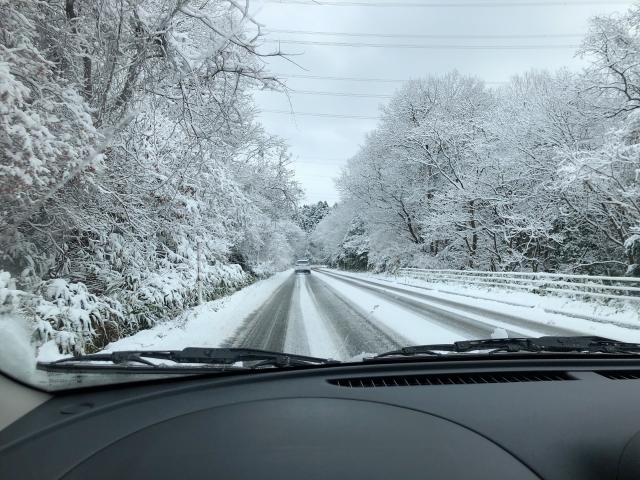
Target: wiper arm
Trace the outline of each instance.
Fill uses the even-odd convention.
[[[379,358],[393,356],[438,355],[442,352],[463,353],[488,350],[492,353],[541,352],[567,353],[571,352],[592,353],[627,354],[640,354],[640,344],[622,342],[595,336],[575,336],[571,337],[549,336],[545,336],[537,338],[514,338],[461,341],[450,344],[438,344],[407,347],[397,350],[386,352],[373,358]]]
[[[63,367],[67,364],[71,365],[78,362],[110,362],[116,365],[138,363],[154,367],[162,367],[146,359],[154,359],[171,361],[176,363],[193,364],[231,365],[241,361],[259,361],[250,368],[254,368],[269,365],[280,367],[316,365],[321,364],[341,363],[335,360],[265,350],[244,348],[203,348],[189,347],[182,350],[152,351],[118,351],[106,354],[95,354],[83,355],[61,359],[53,362],[38,365]]]

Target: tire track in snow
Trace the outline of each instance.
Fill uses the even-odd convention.
[[[396,295],[385,286],[380,285],[372,286],[364,284],[357,280],[330,272],[322,271],[322,273],[338,280],[369,292],[383,301],[396,305],[418,316],[431,323],[468,339],[478,339],[489,338],[494,331],[495,326],[426,304],[421,301]],[[510,337],[521,337],[520,333],[506,329]]]
[[[304,278],[294,274],[295,278],[291,303],[285,337],[283,351],[303,355],[311,356],[312,346],[309,341],[307,328],[303,317],[302,306],[302,301],[301,297],[305,288]]]
[[[309,355],[347,359],[364,352],[369,353],[386,351],[406,346],[410,341],[367,318],[369,314],[351,303],[315,275],[300,275],[292,274],[274,293],[269,299],[248,316],[231,339],[223,346],[234,347],[255,348]]]
[[[275,351],[284,351],[285,340],[296,279],[293,274],[278,288],[270,299],[261,305],[251,314],[247,318],[234,335],[224,346],[229,347],[235,347],[254,348]]]
[[[333,272],[322,271],[323,274],[332,275],[343,281],[348,278],[357,284],[358,282],[377,287],[372,290],[385,290],[391,292],[397,292],[420,299],[477,315],[492,319],[518,327],[537,332],[543,335],[556,336],[567,336],[584,335],[584,333],[569,329],[544,324],[519,317],[465,304],[461,302],[457,302],[424,293],[416,292],[398,287],[383,285],[372,281],[361,279],[355,279],[337,274]],[[420,303],[426,311],[433,307]],[[507,329],[510,336],[518,336],[515,332],[511,332]],[[465,318],[458,315],[457,318]]]
[[[369,318],[369,312],[365,312],[353,305],[337,292],[319,278],[313,274],[308,276],[306,283],[308,290],[315,308],[327,322],[337,338],[339,351],[335,356],[339,359],[347,359],[364,352],[369,353],[383,352],[400,348],[409,344],[407,340],[373,323]]]

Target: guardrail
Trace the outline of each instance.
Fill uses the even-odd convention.
[[[398,268],[397,275],[422,280],[431,283],[460,283],[491,287],[499,287],[526,291],[538,294],[569,294],[581,296],[640,301],[640,278],[630,277],[615,277],[524,272],[463,271],[459,270],[407,268]]]

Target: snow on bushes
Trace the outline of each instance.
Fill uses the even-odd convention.
[[[32,342],[37,349],[48,341],[53,340],[62,354],[81,354],[93,352],[120,338],[130,335],[142,329],[148,328],[158,322],[172,318],[197,302],[196,285],[196,275],[186,276],[178,271],[168,270],[164,273],[157,273],[147,278],[140,278],[130,284],[130,288],[108,296],[98,296],[91,293],[83,283],[72,283],[60,278],[42,282],[33,289],[33,293],[18,289],[15,281],[8,272],[0,271],[0,314],[19,314],[32,329]],[[205,265],[202,272],[203,301],[208,301],[229,293],[251,282],[253,278],[236,265]]]
[[[86,346],[90,344],[98,329],[105,329],[108,323],[116,324],[122,316],[114,307],[118,304],[110,300],[101,299],[89,293],[83,284],[70,284],[62,279],[54,279],[40,284],[32,294],[16,288],[16,284],[8,272],[0,271],[0,313],[21,315],[31,327],[33,332],[32,340],[36,348],[53,339],[61,352],[79,354],[84,353]]]

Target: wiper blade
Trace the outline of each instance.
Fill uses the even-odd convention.
[[[117,351],[110,353],[91,354],[65,358],[49,363],[39,363],[39,366],[46,367],[55,366],[59,368],[67,365],[71,366],[79,362],[108,362],[118,365],[140,364],[157,368],[162,366],[147,359],[167,360],[175,363],[190,364],[230,365],[243,361],[258,361],[251,368],[266,366],[284,367],[295,366],[306,366],[322,364],[342,363],[334,360],[266,350],[243,348],[205,348],[189,347],[182,350],[150,351]]]
[[[544,352],[563,353],[577,352],[582,353],[640,354],[640,344],[621,342],[597,336],[575,336],[571,337],[549,336],[544,336],[537,338],[514,338],[461,341],[450,344],[438,344],[414,346],[387,352],[380,354],[373,358],[380,358],[394,356],[437,355],[441,355],[441,352],[462,353],[490,350],[490,353]]]

